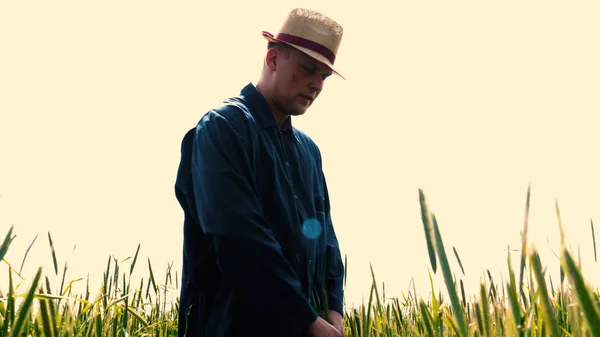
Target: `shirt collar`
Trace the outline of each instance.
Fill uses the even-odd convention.
[[[248,83],[241,91],[240,95],[244,99],[255,114],[263,127],[273,127],[278,128],[272,112],[265,98],[256,88],[252,83]],[[295,135],[291,115],[284,122],[281,129],[282,132],[292,134],[290,135]]]

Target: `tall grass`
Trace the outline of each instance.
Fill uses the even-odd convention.
[[[598,294],[584,280],[580,267],[566,247],[558,202],[556,208],[558,228],[561,234],[561,245],[559,250],[561,278],[557,286],[548,278],[535,245],[528,245],[527,236],[531,188],[527,188],[525,216],[521,238],[521,254],[518,269],[514,269],[510,253],[507,257],[508,281],[496,283],[488,270],[488,279],[480,282],[478,294],[471,301],[466,299],[463,279],[457,279],[450,267],[446,246],[435,214],[428,205],[424,192],[419,189],[419,197],[426,247],[431,265],[430,278],[431,296],[426,298],[417,297],[416,289],[399,297],[389,298],[378,288],[375,273],[371,268],[372,283],[368,301],[357,308],[347,309],[345,319],[345,336],[421,336],[434,337],[452,336],[463,337],[486,336],[550,337],[585,336],[600,337],[600,307]],[[163,337],[177,335],[178,287],[178,274],[172,272],[170,265],[160,277],[154,273],[150,260],[147,261],[147,275],[136,285],[131,284],[132,274],[138,263],[139,245],[132,256],[122,261],[109,257],[100,288],[93,295],[89,290],[89,279],[84,294],[73,294],[72,284],[82,279],[65,282],[67,264],[63,267],[61,283],[55,288],[51,287],[48,277],[40,267],[24,290],[14,283],[14,274],[20,276],[23,264],[18,272],[4,258],[14,237],[12,226],[0,246],[0,260],[8,266],[7,294],[0,293],[0,336],[36,336],[51,337],[74,336],[89,337],[146,336]],[[442,294],[442,289],[435,289],[431,272],[442,274],[448,301]],[[52,256],[54,275],[60,275],[52,237],[48,233],[48,242]],[[452,246],[453,254],[460,267],[461,275],[466,276],[457,250]],[[595,251],[594,225],[591,221],[592,237]]]
[[[72,294],[72,284],[82,279],[65,282],[66,264],[62,272],[62,281],[57,288],[52,288],[47,274],[43,275],[42,268],[38,268],[37,273],[26,290],[20,291],[15,287],[13,276],[16,272],[8,261],[4,260],[8,268],[8,291],[5,297],[0,292],[0,337],[27,336],[61,337],[72,336],[90,337],[111,336],[152,336],[156,337],[177,336],[177,318],[178,302],[169,301],[169,295],[177,289],[177,274],[174,279],[169,265],[163,283],[157,283],[150,261],[148,259],[148,276],[141,279],[139,286],[131,285],[131,276],[136,266],[140,245],[132,257],[120,261],[113,257],[109,257],[100,288],[94,296],[90,291],[88,279],[84,294]],[[13,227],[11,227],[0,249],[0,260],[2,260],[13,239]],[[59,273],[56,255],[51,235],[47,234],[55,275]],[[122,268],[121,263],[131,260],[128,268]],[[54,294],[52,289],[59,289]]]

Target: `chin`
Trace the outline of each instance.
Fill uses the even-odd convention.
[[[304,114],[305,114],[307,109],[294,109],[291,111],[291,115],[294,116],[300,116]]]
[[[306,112],[310,107],[310,105],[306,106],[293,106],[291,109],[291,115],[296,116],[302,115],[306,113]]]

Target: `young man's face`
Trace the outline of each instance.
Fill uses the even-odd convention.
[[[284,51],[279,51],[276,58],[275,85],[275,102],[280,110],[288,115],[302,115],[312,104],[322,90],[325,79],[331,75],[332,71],[326,66],[300,51],[291,47],[288,54]]]

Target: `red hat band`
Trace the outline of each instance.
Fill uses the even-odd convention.
[[[278,33],[275,39],[284,42],[297,45],[301,47],[309,49],[318,53],[322,55],[328,59],[333,65],[336,57],[334,53],[323,45],[313,41],[297,36],[284,33]]]

